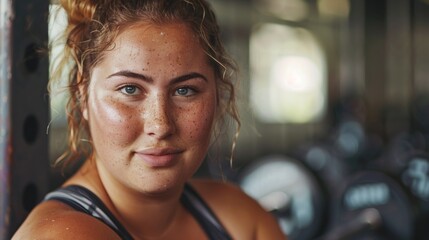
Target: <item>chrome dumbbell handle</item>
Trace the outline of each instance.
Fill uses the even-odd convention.
[[[324,236],[317,240],[345,240],[357,235],[358,234],[368,230],[373,230],[379,228],[382,224],[382,218],[378,210],[374,208],[369,208],[362,211],[357,217],[352,220],[334,228],[333,230],[329,232]]]

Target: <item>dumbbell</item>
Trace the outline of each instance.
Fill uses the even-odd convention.
[[[400,176],[403,184],[408,187],[413,194],[419,199],[424,206],[422,206],[425,210],[429,211],[429,155],[424,152],[414,152],[404,157],[403,162],[404,167],[400,171]]]
[[[244,191],[256,200],[268,211],[275,215],[283,231],[292,240],[307,240],[312,239],[321,232],[326,222],[326,201],[325,194],[316,177],[306,166],[296,159],[281,155],[272,155],[257,160],[247,167],[240,173],[239,184]]]
[[[423,180],[423,176],[428,174],[424,168],[425,168],[428,163],[428,153],[426,150],[427,141],[422,133],[418,132],[412,133],[401,133],[391,140],[384,155],[378,160],[376,167],[385,171],[401,179],[404,185],[410,188],[414,195],[424,201],[429,201],[429,198],[424,197],[421,189],[420,193],[415,189],[416,185],[415,182],[417,178],[417,172]]]
[[[356,240],[368,239],[381,240],[410,240],[415,239],[415,231],[416,215],[412,200],[405,190],[397,180],[380,171],[376,171],[372,170],[359,172],[347,179],[344,184],[340,187],[336,197],[333,202],[330,229],[320,240],[337,240],[341,239]]]
[[[414,200],[416,212],[416,221],[415,225],[416,229],[415,239],[429,239],[429,158],[427,150],[427,138],[420,132],[403,132],[391,139],[386,149],[385,153],[378,161],[375,167],[384,171],[395,177],[399,182],[411,196]]]
[[[400,178],[403,185],[407,187],[412,194],[417,200],[417,210],[416,235],[416,239],[429,239],[429,157],[428,153],[420,151],[410,153],[408,156],[406,156],[402,159],[403,167],[398,174]]]
[[[343,119],[338,125],[334,131],[334,133],[331,139],[333,147],[336,151],[339,156],[344,159],[353,159],[357,157],[364,150],[366,137],[365,131],[363,127],[359,122],[354,119]]]
[[[337,187],[339,182],[343,182],[345,178],[351,174],[353,170],[347,163],[337,155],[335,150],[332,146],[332,142],[320,141],[307,144],[304,144],[297,148],[297,150],[292,156],[302,162],[316,177],[318,181],[322,183],[322,186],[326,188],[329,196],[332,196],[333,192],[332,191]]]
[[[389,140],[387,145],[383,154],[377,161],[376,168],[384,170],[396,175],[400,174],[403,168],[406,167],[408,157],[416,152],[426,152],[427,141],[424,135],[420,132],[403,132],[398,134],[393,138]]]
[[[349,117],[339,120],[329,136],[316,142],[301,145],[293,156],[303,161],[319,176],[331,187],[335,187],[340,182],[347,176],[354,172],[365,168],[373,159],[377,159],[381,154],[383,147],[382,141],[378,137],[366,133],[364,127],[357,119]]]

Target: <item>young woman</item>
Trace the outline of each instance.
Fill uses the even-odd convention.
[[[82,143],[89,143],[91,147],[85,163],[60,189],[47,195],[46,200],[35,208],[15,235],[14,239],[237,239],[285,239],[275,219],[236,187],[229,184],[206,180],[195,180],[191,178],[202,162],[222,120],[228,114],[237,120],[234,90],[230,72],[232,67],[219,40],[217,22],[207,3],[201,0],[63,0],[62,5],[68,14],[67,42],[66,51],[74,61],[69,83],[70,97],[68,108],[70,146],[68,161],[74,161],[84,153]]]

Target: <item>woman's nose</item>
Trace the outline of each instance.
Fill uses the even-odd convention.
[[[171,105],[165,97],[159,95],[159,96],[154,97],[151,101],[147,101],[143,114],[144,123],[144,132],[148,135],[160,139],[165,138],[171,135],[175,132],[175,125],[174,121],[171,116],[173,111],[172,112]]]

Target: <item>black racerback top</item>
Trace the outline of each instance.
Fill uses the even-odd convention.
[[[72,207],[77,210],[92,216],[100,220],[106,224],[112,229],[124,240],[129,240],[133,239],[132,237],[119,221],[118,221],[101,200],[91,191],[81,186],[75,185],[70,185],[47,194],[44,200],[56,200],[64,203]],[[195,190],[188,184],[186,184],[181,198],[181,202],[187,211],[191,213],[203,229],[210,240],[228,240],[232,239],[210,208],[208,206]]]

